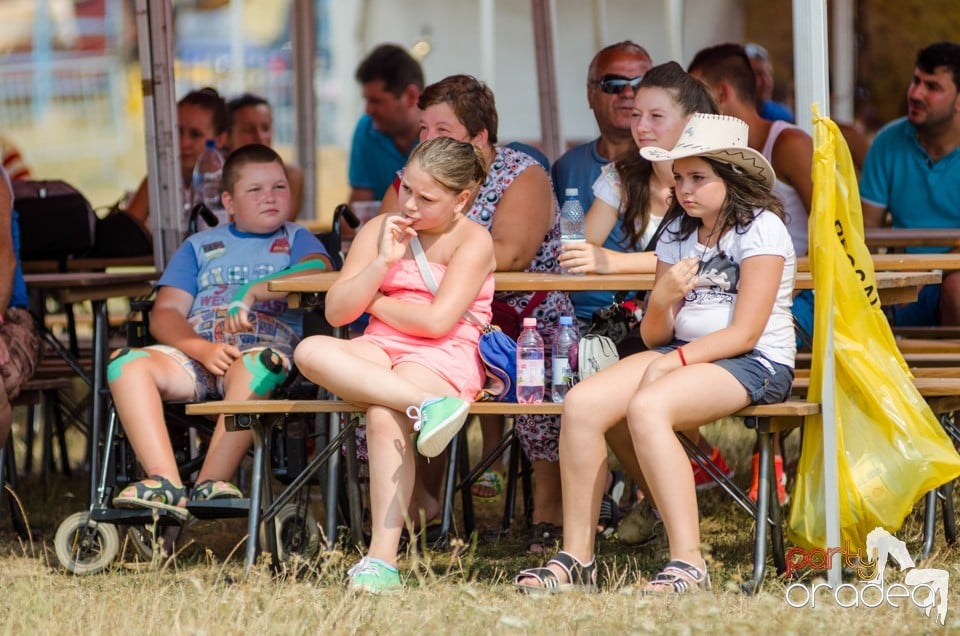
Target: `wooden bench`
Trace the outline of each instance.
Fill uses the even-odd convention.
[[[53,379],[39,379],[33,378],[22,384],[17,398],[11,401],[11,406],[32,408],[41,403],[49,393],[70,388],[73,382],[65,378]],[[8,440],[4,447],[0,447],[0,498],[4,493],[6,484],[15,493],[17,489],[17,467],[13,440]],[[31,534],[22,513],[13,496],[9,496],[9,506],[12,524],[15,530],[21,538],[26,541],[31,540]],[[66,463],[65,440],[61,446],[62,457]],[[31,417],[27,417],[28,430],[32,432],[33,423]],[[28,444],[28,452],[32,452],[32,447]],[[45,453],[48,448],[45,437]]]
[[[753,577],[742,587],[752,593],[760,587],[766,568],[768,523],[772,530],[770,534],[771,550],[778,573],[785,574],[786,566],[780,508],[776,495],[773,455],[773,435],[800,425],[803,416],[818,414],[820,405],[791,399],[785,403],[749,406],[732,415],[745,418],[746,425],[757,431],[760,453],[760,474],[757,504],[752,503],[730,480],[720,484],[755,520]],[[287,414],[320,413],[336,414],[364,412],[366,407],[339,400],[251,400],[247,401],[215,401],[186,405],[187,415],[225,415],[227,430],[250,429],[254,436],[254,475],[250,501],[259,501],[261,496],[257,482],[269,476],[258,477],[257,473],[262,470],[263,442],[265,429],[276,424]],[[323,461],[334,458],[343,442],[352,440],[353,422],[340,429],[339,421],[332,432],[330,443],[264,512],[253,506],[248,521],[247,566],[254,562],[261,515],[266,520],[272,519],[272,513],[301,487]],[[494,402],[473,402],[470,409],[471,415],[500,415],[533,414],[556,415],[562,413],[562,404],[547,402],[539,404],[525,404]],[[463,432],[451,442],[450,455],[454,459],[448,469],[441,534],[450,533],[456,472],[453,465],[467,466],[465,436]],[[327,501],[328,517],[328,543],[335,536],[336,526],[331,527],[330,511],[336,508],[334,501]],[[462,484],[465,501],[469,500],[469,484]],[[355,459],[348,447],[347,470]],[[337,493],[336,485],[330,482],[327,493]],[[709,472],[711,465],[707,457],[705,467]],[[351,500],[351,511],[356,507]],[[724,476],[716,469],[717,476]]]
[[[42,440],[42,451],[41,458],[44,480],[50,470],[54,469],[53,443],[56,438],[61,462],[61,472],[68,477],[73,476],[69,465],[65,432],[66,428],[61,410],[61,392],[73,389],[73,382],[70,376],[48,377],[37,377],[36,375],[21,386],[20,394],[11,402],[14,407],[27,407],[26,427],[24,439],[27,451],[24,461],[23,471],[28,474],[33,470],[33,451],[35,432],[33,424],[34,410],[38,405],[43,405]],[[11,455],[8,460],[12,466],[15,460]]]

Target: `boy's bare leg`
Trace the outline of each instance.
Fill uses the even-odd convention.
[[[182,485],[163,414],[163,400],[188,400],[196,394],[194,381],[178,362],[161,352],[136,349],[125,354],[129,356],[141,352],[147,355],[135,357],[112,369],[109,383],[115,407],[127,437],[146,475],[161,475],[177,486]]]

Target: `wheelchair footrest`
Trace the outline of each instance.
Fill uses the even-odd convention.
[[[181,525],[181,520],[171,513],[161,510],[153,510],[145,508],[115,508],[95,507],[90,514],[90,521],[127,525],[153,524],[155,518],[160,525]]]
[[[239,499],[218,499],[202,502],[192,502],[188,504],[188,510],[194,516],[201,519],[244,517],[248,515],[250,504],[250,498],[243,498]]]

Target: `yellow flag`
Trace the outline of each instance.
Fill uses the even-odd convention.
[[[895,533],[916,501],[926,492],[960,475],[960,457],[929,407],[913,386],[912,379],[880,306],[872,260],[863,240],[863,222],[856,176],[848,148],[835,122],[821,117],[814,106],[813,201],[809,224],[810,244],[809,254],[815,289],[814,336],[809,400],[819,402],[823,392],[823,366],[828,337],[833,339],[835,355],[835,378],[834,385],[838,454],[838,483],[829,486],[839,492],[841,538],[853,546],[864,546],[867,533],[879,526]],[[803,547],[826,547],[821,415],[807,417],[788,531],[791,541]],[[834,331],[828,334],[829,311],[833,313]]]

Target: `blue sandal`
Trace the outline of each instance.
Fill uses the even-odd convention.
[[[142,508],[160,510],[167,512],[181,520],[186,520],[190,517],[187,508],[187,489],[183,486],[176,486],[167,479],[159,475],[153,475],[144,480],[131,483],[112,500],[113,505],[118,508]]]

